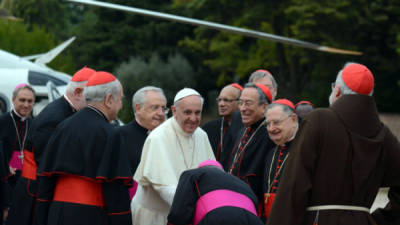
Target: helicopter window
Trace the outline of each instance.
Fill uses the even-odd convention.
[[[29,71],[28,76],[28,81],[31,85],[42,86],[46,86],[47,82],[50,81],[56,85],[56,86],[67,85],[67,83],[66,82],[55,77],[51,76],[47,74],[37,72],[33,71]]]

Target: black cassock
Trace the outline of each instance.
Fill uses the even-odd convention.
[[[24,170],[15,188],[15,195],[12,206],[10,209],[7,224],[12,225],[19,225],[32,224],[33,215],[33,211],[35,204],[37,192],[36,172],[36,168],[40,163],[40,159],[45,148],[51,136],[59,123],[73,114],[74,110],[64,97],[61,97],[47,105],[32,121],[31,128],[27,140],[25,151],[29,151],[24,154]],[[31,164],[28,166],[25,164]],[[36,176],[32,176],[33,173]]]
[[[246,182],[257,196],[259,204],[257,208],[259,216],[263,218],[263,204],[264,192],[263,190],[264,186],[263,182],[265,173],[267,154],[273,148],[274,144],[270,139],[264,122],[264,117],[257,122],[246,128],[243,128],[236,138],[235,145],[226,161],[223,164],[225,170],[235,176]]]
[[[203,125],[202,128],[207,134],[212,148],[217,161],[222,162],[224,161],[227,156],[229,156],[230,151],[232,147],[230,143],[232,142],[232,137],[230,128],[230,124],[222,117],[219,118],[208,122]]]
[[[114,224],[123,225],[132,223],[128,190],[133,175],[130,170],[127,154],[118,148],[113,148],[113,144],[119,141],[113,126],[107,120],[102,112],[93,107],[88,106],[60,123],[51,138],[43,154],[38,170],[38,196],[36,208],[35,222],[42,225],[46,224],[53,225],[61,224],[65,225],[94,224],[104,224],[109,225]],[[90,195],[90,204],[84,201]],[[87,185],[91,188],[84,188],[81,184]],[[67,186],[72,184],[74,189]]]
[[[210,166],[189,170],[188,170],[181,174],[170,212],[168,216],[168,225],[183,225],[192,224],[196,208],[196,204],[200,197],[213,191],[228,190],[245,196],[253,203],[254,209],[257,204],[257,199],[255,195],[246,183],[216,167]],[[218,225],[222,224],[237,225],[259,225],[263,224],[259,218],[248,210],[242,208],[231,206],[223,206],[208,212],[198,224],[199,225]]]
[[[0,141],[0,218],[4,217],[3,216],[3,211],[6,206],[5,205],[5,190],[6,180],[10,173],[9,172],[9,168],[7,164],[5,159],[6,159],[3,148],[3,143],[1,139]],[[3,222],[4,221],[0,220],[0,224],[3,224]]]
[[[1,207],[10,207],[15,196],[14,193],[15,187],[19,179],[21,174],[21,170],[16,170],[16,175],[12,176],[9,171],[9,164],[13,154],[14,153],[23,151],[24,146],[26,142],[26,134],[30,133],[31,118],[27,118],[24,122],[13,110],[10,112],[8,112],[0,116],[0,140],[2,143],[2,154],[1,152],[3,169],[6,167],[6,171],[2,171],[4,172],[5,177],[3,177],[2,182],[6,181],[7,179],[7,183],[3,184],[2,198]],[[1,215],[3,211],[1,208],[1,213]]]
[[[0,139],[3,143],[3,149],[6,159],[5,158],[7,165],[11,158],[14,151],[19,151],[24,150],[20,148],[22,148],[25,143],[25,134],[29,132],[28,128],[30,129],[31,122],[31,118],[28,118],[23,122],[20,117],[12,110],[11,112],[8,112],[0,116]],[[18,130],[18,136],[16,130]]]
[[[124,151],[128,153],[130,165],[133,174],[134,174],[140,162],[142,151],[143,146],[148,134],[148,130],[139,124],[135,120],[123,126],[117,128],[117,134],[120,138],[120,148]]]

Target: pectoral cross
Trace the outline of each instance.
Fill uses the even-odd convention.
[[[265,193],[264,196],[264,203],[266,206],[268,202],[270,197],[270,193]]]
[[[24,156],[23,151],[18,157],[21,161],[23,164],[24,160]]]

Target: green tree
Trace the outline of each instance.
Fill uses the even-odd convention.
[[[395,49],[398,44],[396,40],[399,30],[399,1],[368,1],[364,0],[350,1],[337,0],[325,2],[314,0],[252,1],[194,0],[189,3],[176,0],[174,6],[183,8],[187,15],[201,19],[253,29],[334,47],[361,51],[365,54],[361,57],[322,53],[307,49],[247,38],[222,32],[213,31],[203,28],[196,28],[193,36],[187,37],[180,42],[181,45],[201,55],[202,64],[217,74],[219,87],[234,80],[236,76],[240,77],[242,82],[246,81],[251,72],[259,68],[266,68],[273,73],[279,84],[279,97],[286,97],[296,101],[306,97],[320,106],[326,106],[329,93],[329,83],[333,81],[338,71],[345,62],[352,61],[363,63],[370,67],[376,75],[377,86],[376,96],[379,108],[386,111],[396,109],[382,96],[394,96],[398,89],[396,84],[398,80],[394,74],[399,71],[398,64],[393,62],[398,60],[398,54]]]
[[[165,61],[160,58],[158,54],[155,53],[147,60],[141,57],[133,57],[129,59],[129,61],[122,63],[114,72],[123,85],[125,98],[124,99],[124,106],[120,113],[120,118],[126,122],[132,120],[133,116],[132,106],[131,102],[133,94],[142,87],[150,85],[162,88],[168,100],[168,105],[171,105],[174,97],[177,92],[184,87],[193,87],[195,84],[195,72],[187,59],[179,54],[169,55]]]
[[[290,30],[298,38],[319,42],[326,45],[344,47],[359,50],[364,54],[360,57],[340,56],[321,54],[304,55],[301,59],[305,65],[315,65],[315,67],[310,69],[311,79],[313,85],[323,81],[333,81],[337,72],[346,61],[354,61],[363,63],[371,69],[375,76],[375,96],[379,109],[385,111],[398,111],[397,107],[391,102],[386,100],[389,96],[395,102],[400,102],[400,97],[397,95],[399,88],[396,84],[398,80],[398,72],[400,68],[398,63],[396,63],[399,59],[399,54],[396,50],[397,43],[396,39],[399,32],[400,12],[400,2],[396,1],[368,1],[364,0],[350,1],[342,1],[338,0],[320,3],[322,2],[311,0],[305,1],[293,0],[293,5],[285,9],[285,15],[291,22]],[[309,88],[305,92],[312,94],[317,88]],[[328,88],[328,82],[324,84]],[[327,92],[331,91],[327,88]]]
[[[12,13],[18,17],[23,18],[25,24],[28,25],[28,29],[32,29],[34,26],[38,26],[44,29],[49,32],[54,34],[57,40],[64,40],[69,38],[69,11],[66,4],[59,0],[13,0]]]
[[[24,23],[19,22],[0,20],[0,49],[4,50],[17,55],[22,56],[33,55],[46,52],[55,47],[58,43],[54,40],[54,36],[43,29],[37,26],[33,26],[29,31]],[[73,64],[72,56],[66,53],[62,53],[54,59],[49,65],[51,68],[72,74],[75,70]]]
[[[103,70],[112,71],[122,62],[127,60],[132,56],[140,56],[148,60],[152,55],[156,51],[163,60],[169,55],[180,51],[177,43],[189,29],[185,26],[170,22],[133,14],[131,13],[96,7],[89,7],[82,22],[74,30],[74,34],[78,37],[77,44],[72,47],[73,51],[78,63],[91,65],[95,68]],[[139,0],[135,1],[125,0],[119,0],[117,1],[111,1],[114,3],[161,11],[167,11],[169,5],[169,1],[153,1]]]

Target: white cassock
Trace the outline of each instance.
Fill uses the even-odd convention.
[[[215,158],[206,133],[201,128],[197,128],[193,134],[184,133],[173,116],[150,133],[144,144],[140,163],[133,178],[138,182],[138,189],[131,203],[132,217],[134,225],[163,225],[167,224],[167,218],[181,173],[186,170],[196,168],[202,161]]]

